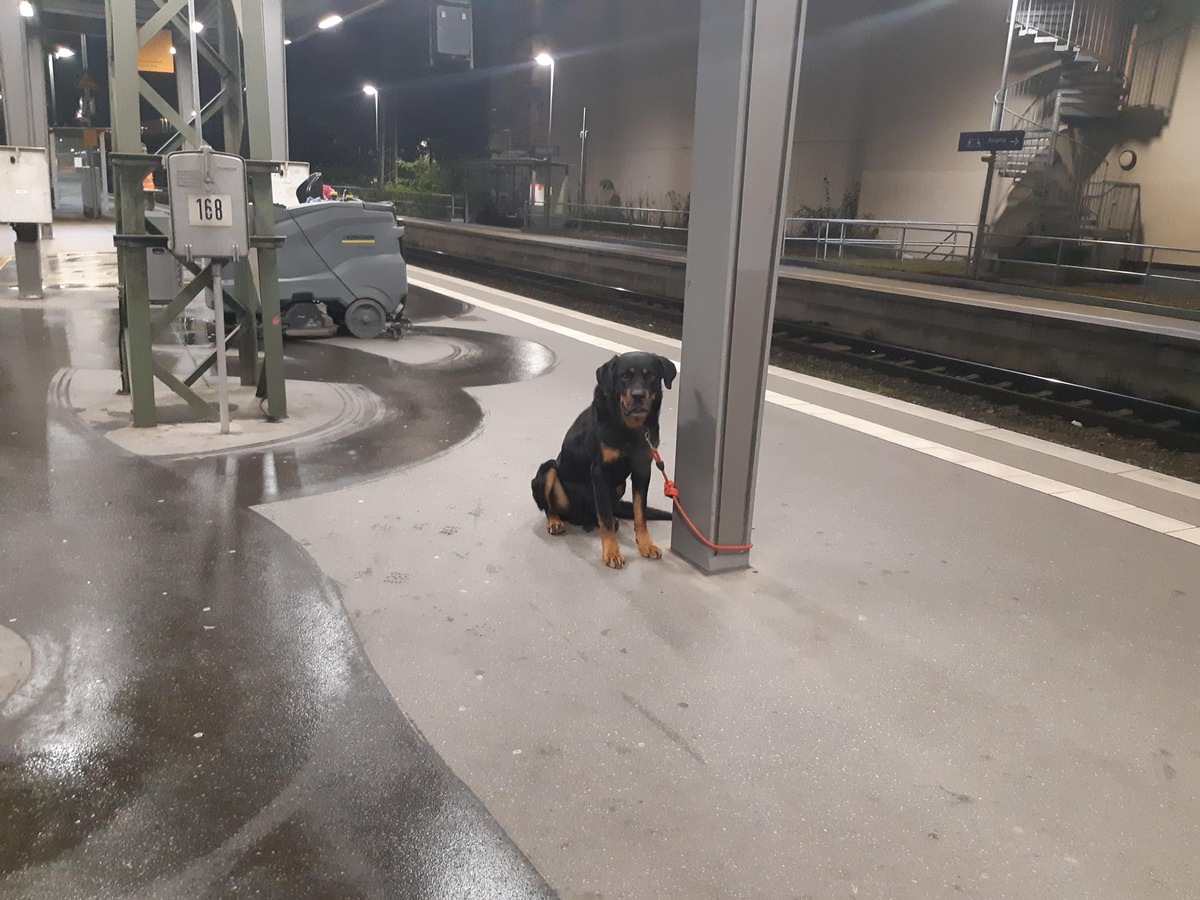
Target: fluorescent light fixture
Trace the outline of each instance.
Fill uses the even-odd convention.
[[[368,84],[363,86],[363,91],[366,95],[371,96],[375,96],[378,92],[376,87]]]
[[[75,51],[71,47],[59,46],[54,52],[54,57],[57,59],[64,59],[73,57],[75,55]]]
[[[32,3],[27,0],[22,0],[19,4],[19,12],[22,17],[29,18],[33,17],[35,13]]]
[[[328,29],[339,25],[343,20],[341,16],[336,14],[331,14],[322,19],[318,23],[318,27],[321,29]]]
[[[190,24],[191,31],[197,34],[201,33],[204,30],[205,26],[203,23],[198,20],[193,20]]]

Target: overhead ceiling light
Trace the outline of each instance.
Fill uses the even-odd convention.
[[[292,40],[289,38],[284,38],[283,43],[284,46],[288,46],[292,44]]]
[[[541,52],[535,56],[534,61],[541,66],[548,66],[554,64],[554,58],[549,53]]]
[[[190,24],[190,28],[192,32],[199,34],[204,30],[205,26],[203,23],[198,20],[193,20]]]
[[[372,85],[368,84],[363,86],[363,91],[366,95],[371,96],[375,96],[378,92],[376,87]]]
[[[328,29],[339,25],[343,20],[341,16],[336,14],[331,14],[322,19],[318,23],[318,27],[322,29]]]
[[[76,53],[71,47],[61,46],[54,51],[54,57],[57,59],[64,59],[73,57]]]
[[[22,0],[19,4],[19,12],[22,17],[29,18],[33,17],[35,13],[32,3],[27,0]]]

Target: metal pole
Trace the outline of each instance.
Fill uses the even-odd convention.
[[[49,125],[54,126],[57,121],[57,103],[53,52],[47,53],[49,76],[49,82],[51,102],[50,107]]]
[[[993,150],[988,156],[986,177],[981,205],[974,255],[971,267],[971,277],[978,278],[982,263],[991,192],[995,172],[996,154]],[[994,100],[991,131],[999,131],[1002,124],[1013,42],[1013,35],[1016,23],[1016,16],[1020,0],[1013,0],[1007,24],[1006,46],[1001,76],[1001,85]]]
[[[218,388],[220,419],[220,434],[230,434],[227,370],[227,356],[223,294],[221,278],[221,262],[214,259],[211,264],[216,336],[216,358],[218,378]]]
[[[976,235],[975,251],[970,273],[970,277],[978,279],[981,268],[984,249],[988,212],[996,162],[996,152],[992,151],[988,154],[984,189]]]
[[[554,88],[556,61],[551,58],[550,68],[549,103],[547,133],[547,143],[552,145],[553,111]]]
[[[82,110],[84,115],[84,124],[91,127],[94,123],[94,108],[90,88],[83,88]],[[90,78],[89,67],[87,34],[80,34],[81,46],[81,62],[84,76]]]
[[[581,208],[586,204],[586,150],[588,133],[586,124],[587,112],[587,108],[583,107],[583,117],[580,134],[581,145],[580,154],[579,199],[579,204]],[[582,215],[582,208],[579,214]]]
[[[189,44],[191,71],[191,99],[193,103],[193,109],[190,117],[186,115],[182,117],[186,122],[194,117],[194,139],[190,141],[185,141],[185,146],[191,149],[200,149],[204,144],[202,132],[201,109],[198,69],[198,45],[199,35],[192,26],[196,23],[195,0],[188,0]]]
[[[682,374],[679,387],[676,477],[689,515],[706,538],[721,545],[745,546],[750,540],[777,277],[786,216],[784,204],[796,114],[799,70],[807,0],[702,0],[698,46],[691,215],[687,259],[687,298],[683,329]],[[707,574],[746,567],[751,562],[746,550],[716,551],[704,545],[677,515],[672,526],[671,550]]]
[[[382,147],[380,143],[379,110],[379,92],[377,89],[373,96],[374,101],[375,121],[375,142],[379,165],[379,187],[382,192],[384,177],[384,164]]]

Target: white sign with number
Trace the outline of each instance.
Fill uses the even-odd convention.
[[[248,248],[247,197],[244,160],[240,157],[204,149],[199,151],[182,151],[169,154],[166,159],[167,178],[171,215],[170,249],[179,258],[237,259],[247,255]]]
[[[219,227],[231,227],[232,217],[230,213],[231,205],[231,199],[229,195],[198,195],[187,198],[188,205],[189,223],[194,226]]]

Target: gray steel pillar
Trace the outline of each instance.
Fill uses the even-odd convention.
[[[113,147],[114,153],[133,154],[141,153],[140,110],[140,79],[137,66],[139,44],[136,0],[107,0],[109,86]]]
[[[0,81],[3,85],[3,99],[8,145],[45,148],[50,148],[46,103],[45,62],[40,35],[29,19],[10,12],[0,16]],[[14,253],[19,295],[22,299],[41,299],[43,295],[39,234],[42,229],[37,225],[17,225]],[[46,225],[47,238],[53,234]]]
[[[700,24],[690,222],[686,278],[676,471],[682,502],[695,524],[711,541],[724,545],[746,545],[750,537],[766,377],[784,214],[783,206],[796,108],[796,93],[807,0],[702,0]],[[678,514],[674,517],[672,550],[707,574],[749,566],[749,552],[715,552],[696,539]]]
[[[188,47],[178,47],[178,52],[174,54],[175,78],[178,107],[182,118],[188,122],[197,122],[196,127],[200,127],[199,120],[202,111],[196,110],[194,118],[192,108],[196,105],[194,99],[196,94],[190,50],[190,35]],[[150,147],[149,152],[157,152],[159,148]],[[177,149],[173,144],[171,149]]]
[[[37,29],[28,23],[34,21],[10,12],[0,16],[0,79],[4,85],[3,100],[7,130],[7,140],[10,145],[49,148],[48,131],[45,70],[46,63],[41,39]]]
[[[246,84],[251,88],[246,93],[246,120],[249,132],[249,149],[251,159],[286,161],[288,157],[286,77],[282,0],[245,0],[241,5],[240,18]]]
[[[19,299],[44,299],[41,269],[40,247],[38,239],[39,229],[38,224],[17,224],[13,226],[15,232],[14,257],[17,278]]]

